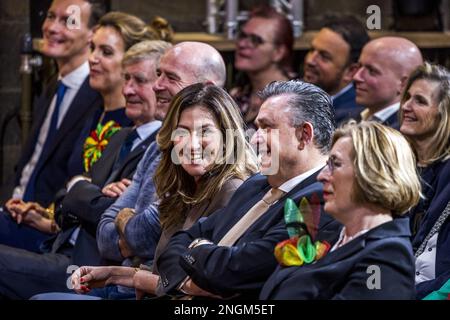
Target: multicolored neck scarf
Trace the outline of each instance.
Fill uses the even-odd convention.
[[[320,220],[320,198],[314,193],[311,198],[311,204],[304,196],[301,200],[298,208],[291,198],[286,199],[284,207],[284,217],[286,224],[288,233],[290,238],[277,244],[274,253],[277,260],[282,266],[300,266],[312,263],[320,259],[327,254],[331,247],[329,243],[325,241],[314,241]]]
[[[122,128],[118,123],[113,120],[110,120],[103,125],[100,123],[98,123],[96,129],[91,132],[89,137],[85,141],[83,148],[83,163],[85,172],[89,172],[92,166],[101,156],[103,151],[106,147],[108,143],[110,138],[117,132]]]

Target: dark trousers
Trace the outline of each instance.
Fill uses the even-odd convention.
[[[12,299],[28,299],[34,295],[46,292],[72,292],[67,285],[68,279],[74,270],[70,265],[71,261],[70,257],[62,254],[52,253],[39,254],[16,248],[0,245],[0,296]]]
[[[33,252],[40,253],[40,247],[41,243],[52,236],[39,231],[33,228],[23,224],[17,224],[7,213],[3,212],[3,209],[0,209],[0,244],[5,245],[16,248],[24,249]]]

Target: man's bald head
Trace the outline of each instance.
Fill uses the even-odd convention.
[[[417,67],[423,63],[423,59],[419,49],[414,43],[404,38],[398,37],[383,37],[371,41],[364,46],[360,58],[360,62],[361,66],[354,77],[357,92],[356,99],[357,103],[369,108],[372,114],[388,106],[400,101],[400,97],[410,73]]]
[[[216,49],[206,43],[196,42],[181,42],[170,49],[165,53],[161,59],[158,71],[158,78],[153,88],[157,98],[157,108],[156,115],[157,119],[162,120],[167,112],[171,101],[174,96],[185,87],[196,83],[205,82],[212,83],[218,86],[224,86],[226,78],[226,71],[225,64],[221,55]]]
[[[173,47],[172,51],[175,56],[183,61],[186,66],[194,73],[199,81],[197,82],[212,82],[216,85],[224,87],[226,77],[226,69],[224,61],[220,53],[215,48],[208,44],[200,42],[181,42]]]
[[[418,66],[423,64],[423,59],[419,48],[412,42],[406,38],[398,37],[380,37],[382,38],[375,39],[371,41],[365,46],[363,50],[372,50],[378,52],[380,59],[385,59],[395,70],[396,74],[400,77],[408,77],[412,71],[418,67]]]

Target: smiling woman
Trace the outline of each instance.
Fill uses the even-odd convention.
[[[84,171],[88,172],[92,166],[101,156],[111,137],[123,127],[132,126],[135,119],[126,114],[125,105],[125,99],[122,93],[124,82],[122,76],[122,60],[127,50],[135,44],[145,40],[170,40],[172,36],[170,26],[161,18],[156,18],[152,24],[148,25],[136,16],[120,12],[110,12],[102,17],[95,28],[90,47],[91,51],[89,58],[90,73],[89,78],[90,86],[101,94],[103,99],[103,109],[97,111],[92,122],[87,123],[80,136],[81,140],[85,138],[83,150],[75,150],[71,159],[72,164],[79,160],[80,153],[82,153]]]
[[[450,199],[450,135],[450,71],[440,66],[427,63],[419,67],[410,75],[402,98],[400,116],[401,125],[400,130],[409,140],[418,158],[418,165],[422,181],[424,197],[410,213],[413,238],[413,247],[416,258],[416,286],[418,298],[422,298],[432,291],[439,289],[441,285],[450,278],[450,262],[448,255],[450,248],[450,220],[445,215],[445,208]]]

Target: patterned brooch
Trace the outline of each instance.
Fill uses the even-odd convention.
[[[286,224],[288,233],[290,238],[277,244],[274,253],[276,258],[280,265],[285,266],[301,266],[304,264],[309,264],[320,259],[327,254],[331,247],[329,243],[325,241],[314,241],[315,237],[317,233],[320,220],[320,198],[314,193],[311,198],[311,205],[306,198],[303,197],[298,208],[292,199],[288,198],[285,203],[284,208],[284,217]]]
[[[117,132],[121,129],[120,125],[113,120],[111,120],[103,125],[99,122],[95,130],[94,129],[86,139],[83,148],[83,160],[84,169],[87,173],[92,166],[101,156],[103,151],[106,147],[108,143],[110,138]]]

